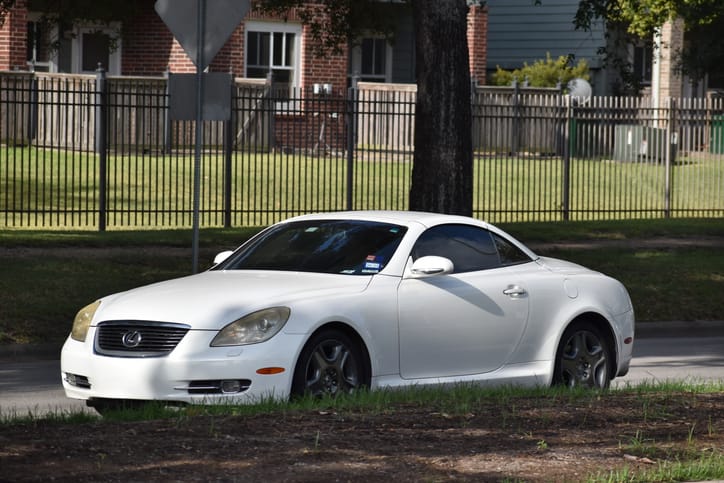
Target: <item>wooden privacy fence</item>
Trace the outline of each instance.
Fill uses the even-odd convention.
[[[471,95],[474,160],[474,215],[494,222],[607,219],[677,216],[724,216],[724,105],[721,98],[671,99],[655,107],[648,98],[596,97],[574,100],[558,90],[476,87]],[[170,227],[190,225],[193,152],[195,128],[193,121],[169,121],[167,78],[112,77],[12,72],[0,73],[0,227]],[[203,123],[202,226],[265,225],[295,214],[346,209],[407,209],[413,156],[416,87],[412,85],[359,83],[345,92],[330,93],[303,89],[278,91],[266,80],[236,79],[232,85],[232,121]]]

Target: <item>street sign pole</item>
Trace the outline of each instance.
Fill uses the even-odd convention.
[[[203,112],[202,114],[204,85],[203,84],[204,78],[203,73],[205,64],[204,59],[204,51],[206,0],[199,0],[197,4],[197,60],[196,64],[197,78],[196,108],[194,174],[193,187],[193,224],[192,247],[192,274],[198,273],[199,263],[199,225],[201,169],[202,161]]]
[[[251,0],[156,0],[154,8],[196,67],[195,88],[196,112],[192,115],[185,104],[193,89],[182,74],[169,76],[170,116],[173,120],[195,120],[195,137],[193,187],[192,272],[197,274],[199,266],[199,227],[203,134],[203,120],[219,120],[228,121],[231,116],[231,101],[230,97],[225,101],[226,106],[220,106],[220,99],[217,93],[205,93],[207,80],[210,87],[230,95],[230,74],[227,81],[215,74],[203,74],[210,62],[227,41],[251,8]],[[223,80],[227,82],[225,87],[218,87]],[[187,94],[174,97],[173,92]]]

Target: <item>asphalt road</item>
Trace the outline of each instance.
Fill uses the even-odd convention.
[[[638,338],[635,347],[634,357],[629,374],[625,378],[614,379],[613,387],[639,384],[645,381],[658,382],[668,380],[680,380],[694,382],[718,380],[724,382],[724,335],[714,335],[695,337],[652,337]],[[53,413],[88,411],[83,402],[66,398],[60,384],[60,366],[58,360],[33,360],[14,362],[5,359],[0,366],[0,418],[16,415],[21,416],[31,413],[36,416]]]
[[[637,339],[634,351],[634,358],[631,365],[629,374],[622,378],[613,379],[612,387],[619,387],[627,385],[635,385],[645,382],[660,382],[668,380],[676,380],[690,382],[715,381],[724,381],[724,335],[715,337],[685,337],[641,338]]]

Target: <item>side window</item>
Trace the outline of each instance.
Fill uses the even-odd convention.
[[[530,257],[509,241],[493,233],[493,237],[500,259],[501,265],[506,266],[524,263],[531,261]]]
[[[426,256],[432,255],[446,257],[453,262],[456,273],[496,268],[501,266],[496,245],[491,235],[487,230],[467,225],[441,225],[429,229],[420,236],[415,245],[412,252],[413,260]]]
[[[389,82],[391,75],[391,65],[392,47],[384,37],[364,37],[359,41],[359,45],[352,48],[350,52],[349,72],[350,76],[355,75],[359,75],[361,81],[372,82]]]

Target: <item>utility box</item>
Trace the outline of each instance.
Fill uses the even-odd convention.
[[[713,154],[724,154],[724,115],[718,115],[712,117],[711,131],[710,152]]]
[[[613,157],[615,161],[630,162],[665,162],[668,145],[666,141],[666,130],[662,128],[657,128],[638,125],[616,125],[614,135],[614,150]]]

